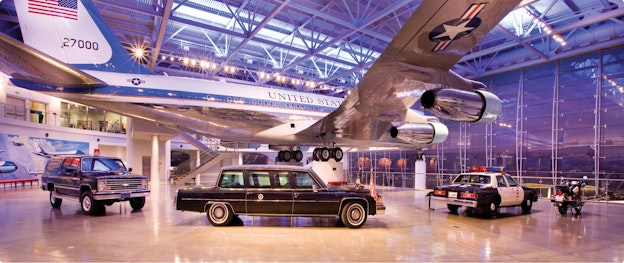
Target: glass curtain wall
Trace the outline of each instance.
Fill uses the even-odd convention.
[[[589,177],[591,185],[598,186],[596,194],[603,195],[609,192],[624,190],[624,111],[624,45],[596,52],[481,79],[503,100],[503,110],[498,120],[489,125],[481,124],[446,122],[450,132],[448,140],[436,149],[425,150],[426,157],[444,161],[438,171],[426,170],[430,174],[456,174],[464,171],[464,166],[483,165],[504,166],[510,174],[517,176],[522,183],[539,183],[549,185],[558,183],[561,177],[574,178]]]
[[[492,165],[505,167],[508,172],[524,183],[531,183],[543,185],[542,194],[546,195],[548,186],[559,183],[562,178],[578,178],[588,176],[591,194],[624,197],[624,45],[612,48],[480,79],[502,100],[503,109],[498,119],[492,124],[445,122],[449,129],[449,137],[443,144],[433,145],[424,151],[427,170],[427,187],[431,188],[438,184],[448,183],[450,178],[474,166]],[[350,176],[362,175],[363,182],[368,182],[371,175],[376,176],[379,185],[413,187],[415,151],[351,153],[350,164]],[[392,160],[385,169],[379,162],[383,157]],[[400,158],[404,158],[406,165],[401,170],[396,164]],[[387,176],[401,176],[390,183]]]

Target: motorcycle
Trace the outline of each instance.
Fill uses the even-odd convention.
[[[558,209],[558,210],[561,215],[565,215],[570,207],[575,209],[576,214],[580,214],[582,208],[585,202],[584,194],[583,189],[586,183],[587,176],[583,176],[582,180],[567,180],[562,177],[560,185],[557,185],[555,194],[551,200]]]

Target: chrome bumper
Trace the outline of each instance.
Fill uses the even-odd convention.
[[[144,197],[149,195],[150,191],[148,190],[146,191],[139,192],[123,193],[94,193],[93,195],[93,199],[96,200],[126,200],[131,198]]]
[[[386,210],[385,206],[376,206],[376,215],[386,214],[385,213]]]
[[[449,204],[463,206],[471,207],[476,208],[477,206],[477,201],[475,200],[469,200],[453,198],[441,197],[432,196],[431,199],[437,201],[443,202]]]

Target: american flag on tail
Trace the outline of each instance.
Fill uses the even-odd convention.
[[[64,18],[74,20],[78,20],[78,5],[77,0],[28,0],[28,9],[29,13],[32,13]]]

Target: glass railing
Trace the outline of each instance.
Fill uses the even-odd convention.
[[[71,111],[58,112],[60,111],[41,111],[41,110],[0,103],[3,110],[3,114],[0,118],[20,120],[27,122],[38,123],[47,125],[97,131],[113,133],[126,133],[125,124],[123,120],[127,117],[108,112],[108,113],[91,108],[91,115],[86,112],[77,114],[79,117],[71,116]]]

